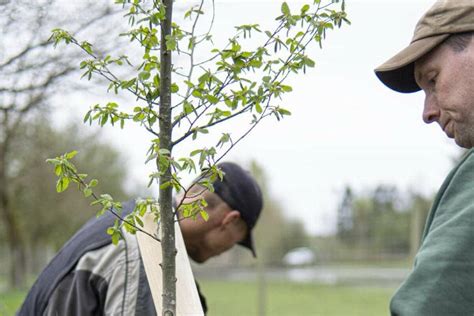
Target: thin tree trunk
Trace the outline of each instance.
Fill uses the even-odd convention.
[[[257,262],[257,267],[258,267],[257,271],[258,275],[258,315],[261,316],[265,316],[266,314],[267,291],[267,287],[265,271],[266,270],[265,265],[264,259],[260,258]]]
[[[26,255],[24,245],[21,239],[17,239],[14,243],[11,243],[11,254],[12,252],[11,271],[12,275],[11,282],[12,288],[19,289],[24,289],[26,285]]]
[[[412,212],[411,216],[410,243],[410,257],[414,258],[419,248],[421,241],[423,232],[423,228],[425,217],[423,213],[423,209],[420,207],[421,203],[418,203],[419,198],[415,198],[413,204],[415,207]]]
[[[161,242],[163,258],[162,266],[163,278],[163,315],[168,316],[172,316],[176,315],[176,266],[175,261],[176,255],[174,222],[175,220],[172,207],[172,186],[167,185],[164,189],[161,185],[171,180],[171,170],[169,165],[160,179],[160,207],[162,238]],[[163,0],[166,10],[166,17],[161,23],[161,54],[160,77],[160,106],[159,110],[160,122],[160,148],[169,150],[169,157],[171,157],[171,138],[172,134],[171,115],[171,93],[170,88],[171,84],[172,52],[167,49],[166,42],[166,36],[171,34],[172,12],[173,8],[172,4],[172,0]]]
[[[8,250],[10,255],[9,278],[9,288],[22,288],[25,284],[25,278],[24,274],[25,260],[23,245],[18,227],[18,224],[14,213],[9,208],[6,173],[6,163],[5,156],[6,150],[5,148],[7,144],[5,142],[0,149],[0,213],[3,219],[3,221],[6,227]]]

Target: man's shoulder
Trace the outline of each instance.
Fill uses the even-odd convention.
[[[470,183],[467,183],[471,180],[474,180],[474,149],[470,149],[464,153],[459,161],[456,165],[447,176],[438,193],[438,197],[440,198],[447,192],[457,192],[458,189],[461,189],[466,186],[468,187],[472,187]]]
[[[111,239],[106,231],[108,227],[112,226],[115,220],[114,214],[107,213],[99,218],[94,218],[88,221],[61,249],[42,272],[28,294],[22,307],[20,315],[37,314],[42,314],[51,295],[54,290],[64,277],[74,270],[80,260],[87,254],[92,254],[96,251],[100,251],[100,249],[111,245]],[[124,203],[123,212],[126,213],[133,209],[133,201]]]
[[[461,155],[460,164],[472,162],[474,159],[474,148],[470,148],[472,149],[467,150]]]

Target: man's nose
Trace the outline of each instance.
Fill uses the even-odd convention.
[[[440,115],[439,107],[438,106],[436,101],[433,97],[429,96],[426,96],[425,99],[422,117],[423,117],[423,121],[428,124],[435,122],[439,119]]]

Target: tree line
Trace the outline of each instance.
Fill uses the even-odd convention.
[[[346,186],[341,197],[337,210],[337,237],[339,241],[364,257],[368,258],[396,255],[403,257],[415,252],[419,245],[422,235],[422,231],[433,197],[423,195],[415,191],[402,192],[394,185],[381,184],[362,193],[357,194],[350,186]]]

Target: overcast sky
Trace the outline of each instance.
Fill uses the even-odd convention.
[[[457,151],[456,146],[448,139],[437,125],[425,125],[421,118],[423,94],[398,94],[383,86],[373,74],[373,69],[407,45],[411,39],[416,22],[434,1],[413,0],[409,1],[391,0],[364,1],[348,0],[347,9],[352,25],[329,33],[322,51],[315,50],[316,68],[310,73],[291,81],[294,91],[286,100],[293,115],[282,122],[268,121],[231,154],[231,158],[241,161],[256,159],[264,165],[271,179],[272,189],[289,215],[304,218],[310,232],[325,233],[334,229],[336,208],[343,186],[348,183],[359,192],[380,183],[393,184],[427,193],[437,189],[452,165],[451,158]],[[276,7],[276,14],[279,7],[274,1],[249,3],[244,6],[241,2],[221,7],[230,13],[221,23],[230,23],[242,15],[255,21],[262,19],[262,13],[272,11],[266,7]]]
[[[281,205],[287,215],[303,219],[309,232],[323,234],[334,231],[336,208],[345,185],[351,185],[358,193],[380,184],[395,184],[402,190],[409,188],[424,193],[433,192],[438,188],[452,165],[451,158],[457,154],[457,148],[443,133],[437,125],[425,125],[421,118],[423,94],[398,94],[383,86],[373,74],[373,69],[404,47],[409,43],[416,22],[434,1],[422,0],[348,0],[346,6],[352,25],[329,32],[322,50],[314,49],[312,53],[317,66],[305,75],[296,77],[289,82],[294,90],[282,103],[294,114],[279,122],[270,118],[255,129],[253,133],[233,150],[227,159],[243,163],[256,160],[263,166],[269,178],[271,192]],[[217,14],[215,24],[216,37],[226,38],[233,26],[248,23],[268,24],[279,12],[281,1],[226,1],[217,1]],[[118,148],[130,156],[128,168],[131,174],[130,185],[146,184],[148,170],[142,166],[144,154],[148,146],[145,135],[136,130],[124,132],[106,129],[106,134],[114,140]],[[91,104],[84,104],[84,112]]]

